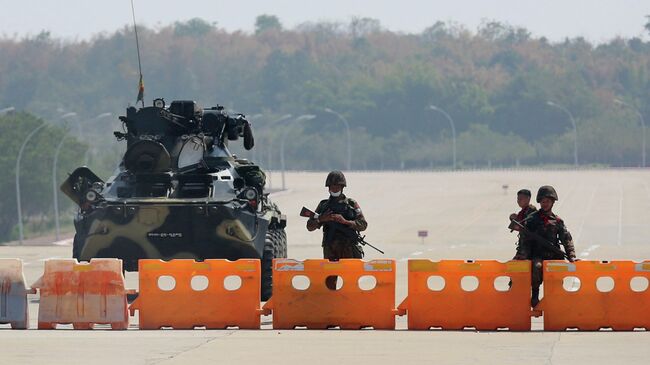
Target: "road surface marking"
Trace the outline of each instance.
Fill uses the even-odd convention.
[[[73,241],[73,238],[68,238],[70,239],[59,240],[61,241],[56,241],[52,243],[53,245],[62,246],[68,246],[72,245]]]
[[[580,237],[581,237],[586,220],[586,218],[588,214],[591,210],[596,192],[598,188],[597,185],[593,190],[588,202],[587,207],[584,211],[585,213],[583,214],[579,229],[575,241],[580,241]]]
[[[580,253],[580,256],[585,256],[585,257],[590,255],[590,253],[601,246],[597,244],[596,245],[592,245],[590,246],[586,249]]]

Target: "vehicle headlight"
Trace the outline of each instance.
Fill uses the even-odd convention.
[[[158,98],[153,100],[153,105],[158,108],[164,109],[165,107],[165,103],[164,99],[160,98]]]
[[[85,199],[90,202],[93,202],[97,200],[98,196],[97,192],[96,192],[93,190],[88,190],[85,195]]]
[[[254,190],[256,189],[246,189],[244,193],[244,197],[248,200],[255,200],[257,197],[257,192]]]

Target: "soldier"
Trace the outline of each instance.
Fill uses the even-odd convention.
[[[525,221],[526,233],[525,231],[517,254],[518,259],[528,259],[532,261],[532,288],[531,305],[533,309],[539,302],[539,288],[543,281],[543,260],[561,260],[566,259],[560,248],[562,244],[567,259],[571,262],[577,261],[572,237],[567,229],[563,220],[552,212],[553,205],[559,198],[553,186],[541,186],[538,191],[536,200],[540,205],[541,209],[531,214]]]
[[[529,215],[537,210],[537,209],[534,205],[530,204],[531,196],[530,190],[526,189],[522,189],[517,192],[517,203],[521,210],[517,213],[510,214],[510,220],[516,220],[520,223],[523,223],[524,219]],[[519,227],[511,222],[508,228],[512,230],[519,231]]]
[[[511,221],[515,220],[523,225],[525,220],[532,212],[538,211],[534,205],[530,204],[531,196],[531,191],[527,189],[522,189],[517,192],[517,203],[521,210],[517,213],[510,214],[510,225],[507,227],[512,231],[520,231],[520,227]],[[517,252],[513,259],[516,260],[522,260],[519,247],[522,239],[522,235],[520,232],[518,236],[517,247]]]
[[[315,211],[316,215],[307,221],[307,230],[312,231],[323,227],[323,238],[322,245],[324,258],[334,261],[344,258],[363,258],[363,250],[358,241],[358,232],[363,231],[367,228],[367,223],[357,202],[343,195],[343,189],[346,185],[346,179],[341,171],[332,171],[327,176],[325,186],[329,188],[330,197],[320,202]],[[326,281],[327,287],[332,290],[336,290],[337,276],[329,276]]]

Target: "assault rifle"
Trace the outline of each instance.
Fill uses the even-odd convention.
[[[559,255],[561,255],[568,260],[571,261],[568,255],[554,244],[546,239],[542,237],[538,234],[530,231],[527,227],[523,225],[515,219],[511,219],[511,223],[519,227],[520,232],[531,237],[539,244],[540,244],[546,248]]]
[[[339,232],[348,238],[353,239],[357,243],[363,246],[368,246],[384,255],[384,251],[383,251],[369,243],[365,240],[365,235],[363,236],[357,231],[347,227],[337,222],[326,222],[326,224],[329,224],[332,232],[338,231]],[[318,219],[319,215],[305,207],[302,207],[300,214],[300,216],[309,218]]]

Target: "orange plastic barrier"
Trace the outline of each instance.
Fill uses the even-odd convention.
[[[615,330],[632,330],[636,328],[644,328],[650,331],[650,291],[647,284],[650,279],[650,260],[639,263],[631,261],[581,261],[574,263],[559,261],[544,261],[544,296],[539,305],[544,314],[544,330],[554,331],[575,328],[582,330],[598,330],[602,328],[611,328]]]
[[[260,261],[256,259],[242,259],[234,261],[210,259],[200,262],[184,259],[165,261],[148,259],[139,261],[139,295],[129,308],[133,315],[135,309],[139,311],[139,329],[158,329],[162,327],[171,327],[177,329],[190,329],[203,326],[209,329],[236,327],[243,329],[259,329],[261,312],[260,303],[260,290],[261,276]]]
[[[88,263],[79,263],[74,259],[53,259],[45,261],[45,273],[32,287],[40,290],[40,299],[38,325],[38,329],[55,329],[57,324],[73,324],[74,329],[92,329],[94,324],[110,324],[112,329],[127,329],[128,324],[127,300],[122,269],[122,261],[118,259],[93,259]]]
[[[378,260],[366,261],[355,259],[345,259],[335,262],[319,259],[300,261],[288,259],[275,259],[273,266],[273,297],[263,308],[273,313],[273,329],[291,329],[304,326],[310,329],[324,329],[337,326],[343,329],[358,329],[366,327],[377,329],[395,329],[395,260]],[[338,283],[343,285],[337,290],[329,289],[326,285],[326,279],[331,276],[339,276]]]
[[[418,259],[408,261],[408,296],[397,308],[408,313],[408,329],[426,330],[432,327],[439,327],[443,329],[458,330],[472,326],[478,330],[495,330],[501,328],[520,331],[527,331],[531,329],[530,310],[531,268],[530,261],[512,261],[508,262],[488,261],[443,260],[436,262],[425,259]],[[461,282],[466,276],[468,281],[478,285],[472,292],[462,289]],[[499,292],[494,286],[498,277],[501,285]],[[510,279],[513,285],[508,289],[507,283]]]
[[[27,329],[29,325],[27,294],[31,291],[26,289],[23,271],[23,262],[19,259],[0,259],[0,324],[10,324],[12,329]]]

